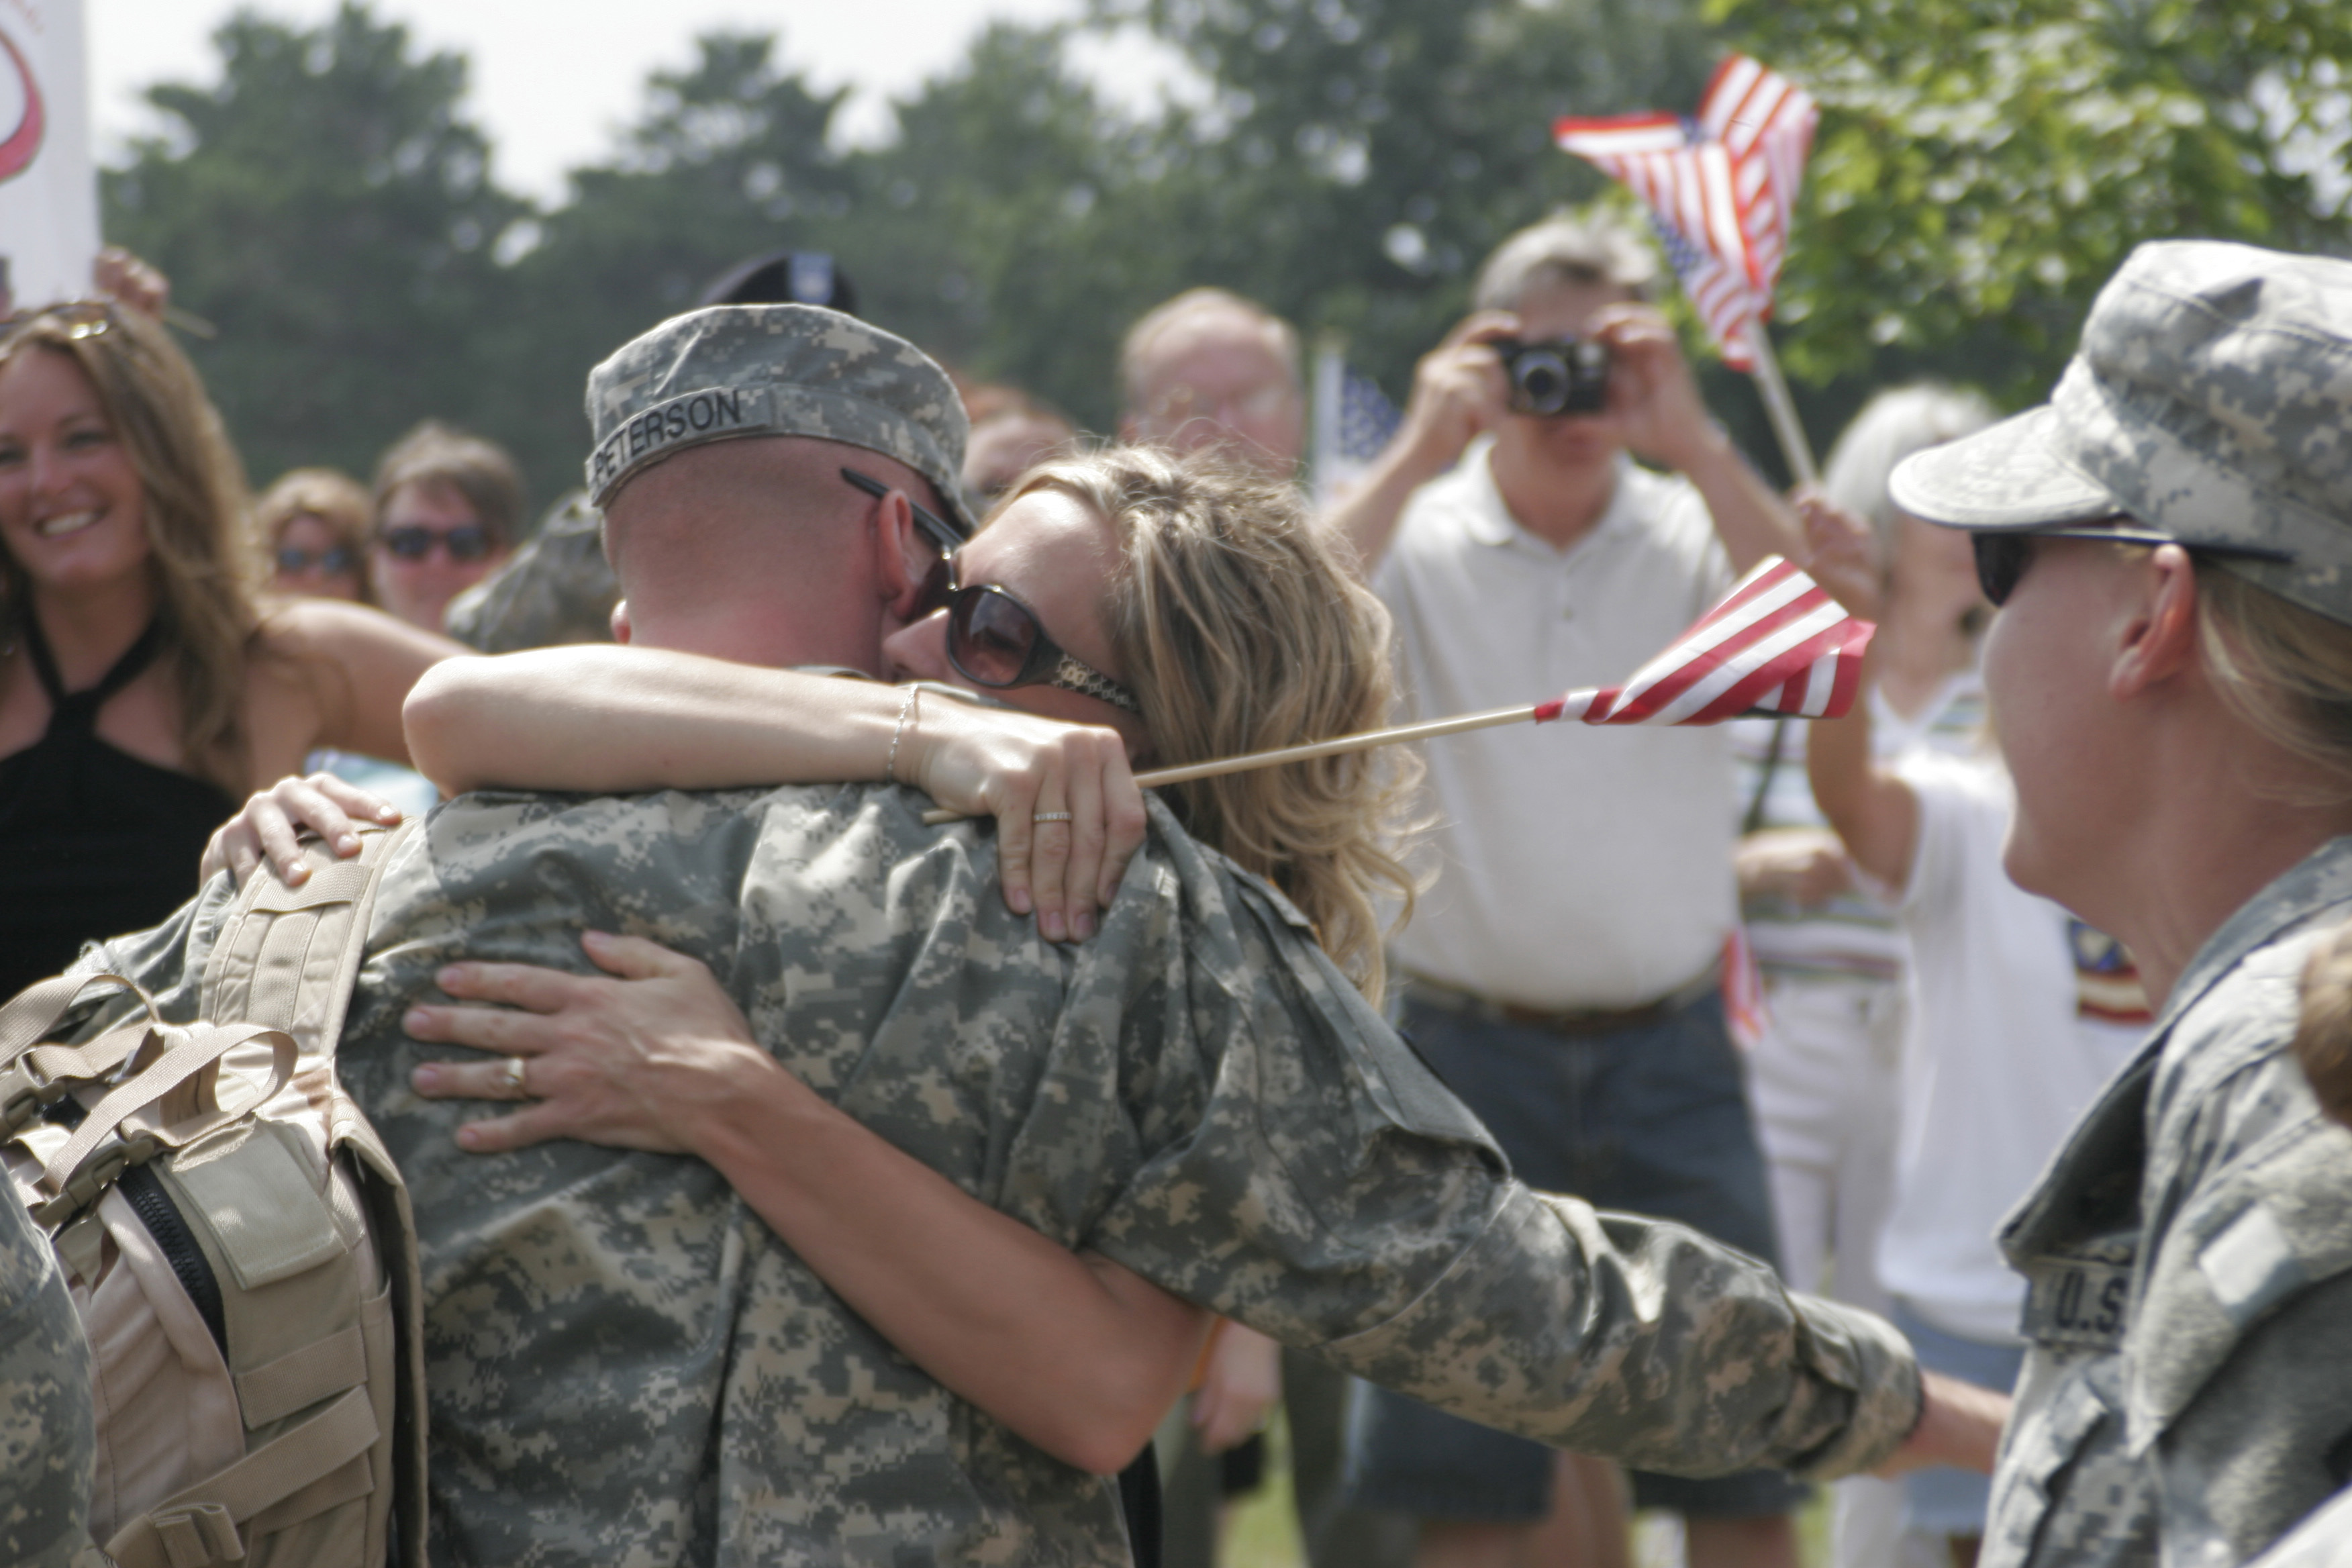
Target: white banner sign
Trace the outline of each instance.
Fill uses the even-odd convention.
[[[82,0],[0,0],[0,313],[88,295],[91,287],[91,263],[100,243],[97,177],[90,150]]]

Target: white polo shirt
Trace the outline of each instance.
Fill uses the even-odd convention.
[[[1405,970],[1497,1000],[1544,1008],[1620,1008],[1645,1005],[1696,977],[1717,957],[1735,917],[1733,773],[1723,729],[1570,724],[1501,727],[1423,742],[1433,814],[1436,880],[1393,948]],[[1615,495],[1599,524],[1564,552],[1517,526],[1496,489],[1483,438],[1453,471],[1415,492],[1371,584],[1395,617],[1405,717],[1415,721],[1544,700],[1574,688],[1622,682],[1729,589],[1732,573],[1701,497],[1685,479],[1654,474],[1621,458]]]

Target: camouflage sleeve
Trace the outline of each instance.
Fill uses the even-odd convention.
[[[48,1246],[0,1178],[0,1561],[40,1568],[64,1568],[89,1546],[88,1507],[94,1466],[94,1434],[89,1352],[77,1313]]]
[[[444,622],[447,634],[484,653],[503,653],[561,644],[610,641],[610,615],[619,597],[618,583],[604,555],[601,537],[601,514],[577,491],[552,509],[538,532],[498,573],[454,599]]]
[[[2322,1116],[2285,1043],[2294,1029],[2294,985],[2305,943],[2256,956],[2183,1018],[2162,1058],[2146,1191],[2153,1194],[2143,1289],[2126,1338],[2125,1413],[2131,1446],[2155,1468],[2168,1562],[2242,1562],[2262,1550],[2343,1485],[2352,1451],[2352,1229],[2343,1218],[2352,1185],[2352,1133]]]
[[[1331,965],[1296,911],[1264,886],[1229,877],[1224,908],[1196,895],[1186,948],[1191,1054],[1131,1072],[1135,1083],[1196,1081],[1197,1125],[1156,1151],[1094,1226],[1087,1243],[1167,1289],[1376,1382],[1472,1419],[1646,1468],[1706,1475],[1766,1465],[1826,1477],[1871,1467],[1894,1449],[1916,1421],[1917,1370],[1901,1337],[1870,1315],[1790,1296],[1765,1264],[1676,1225],[1597,1212],[1572,1198],[1539,1196],[1515,1181],[1485,1131]]]

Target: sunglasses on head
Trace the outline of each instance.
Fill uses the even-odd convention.
[[[281,546],[275,552],[276,570],[282,574],[299,575],[315,570],[329,575],[354,574],[358,568],[358,557],[351,549],[338,545],[315,552],[290,546]]]
[[[388,553],[402,561],[415,562],[425,559],[437,547],[446,551],[452,562],[471,563],[487,558],[493,545],[488,531],[475,523],[440,532],[422,526],[406,526],[383,530],[377,538]]]
[[[1130,689],[1065,651],[1047,635],[1033,611],[1003,589],[992,584],[953,587],[947,598],[949,660],[958,671],[980,686],[1001,690],[1039,684],[1087,695],[1139,716],[1141,704]]]
[[[1973,531],[1970,536],[1978,579],[1987,600],[1996,607],[2004,605],[2032,560],[2034,542],[2039,539],[2071,538],[2151,547],[2177,543],[2193,554],[2228,555],[2292,563],[2295,557],[2284,551],[2252,545],[2190,543],[2154,531],[2129,526],[2129,517],[2119,513],[2112,521],[2042,528],[2025,531]]]
[[[0,321],[0,334],[7,334],[44,320],[61,322],[69,340],[84,340],[104,335],[118,321],[113,302],[103,299],[72,301],[17,313]]]

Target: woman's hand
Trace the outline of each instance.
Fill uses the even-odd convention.
[[[451,1043],[494,1054],[502,1060],[426,1064],[415,1070],[412,1086],[425,1099],[526,1100],[522,1110],[461,1127],[457,1141],[471,1152],[500,1152],[558,1138],[660,1152],[695,1152],[703,1122],[740,1100],[745,1075],[789,1074],[754,1043],[743,1016],[701,963],[647,941],[591,931],[582,941],[590,958],[616,980],[520,964],[459,963],[436,975],[441,990],[461,1000],[506,1004],[501,1007],[419,1005],[404,1016],[404,1028],[415,1040]],[[520,1083],[509,1075],[520,1063]]]
[[[1873,530],[1867,521],[1833,504],[1817,489],[1799,490],[1793,501],[1804,530],[1807,549],[1806,572],[1854,617],[1874,622],[1881,618],[1885,605],[1885,578]]]
[[[1034,913],[1049,941],[1084,940],[1097,930],[1097,910],[1108,906],[1145,834],[1146,816],[1121,737],[1108,728],[1071,725],[925,692],[906,738],[909,754],[898,773],[943,805],[965,814],[997,817],[1000,876],[1007,905],[1017,913]],[[1064,812],[1069,820],[1037,821],[1036,816]]]
[[[1272,1340],[1229,1320],[1218,1324],[1202,1384],[1194,1397],[1191,1415],[1202,1454],[1213,1456],[1229,1450],[1264,1429],[1269,1410],[1281,1395],[1280,1346]]]
[[[318,834],[339,858],[358,855],[362,842],[354,827],[362,821],[394,826],[403,816],[392,804],[331,773],[320,772],[305,777],[289,776],[250,796],[243,808],[212,836],[200,864],[200,881],[226,868],[239,887],[265,856],[282,881],[297,887],[310,874],[301,857],[299,831],[306,827]]]

